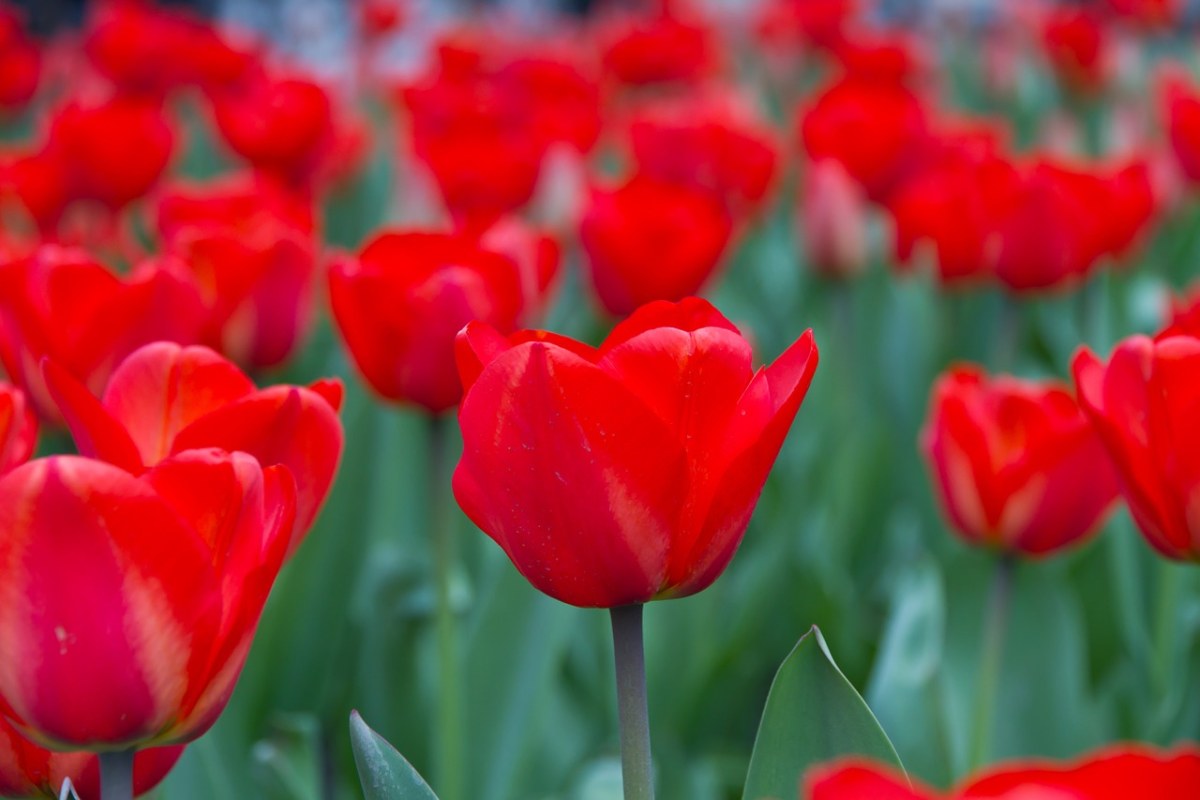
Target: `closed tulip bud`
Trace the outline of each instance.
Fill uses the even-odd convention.
[[[1121,491],[1140,530],[1149,543],[1163,555],[1177,560],[1200,560],[1200,427],[1196,423],[1197,404],[1200,400],[1200,339],[1187,335],[1168,335],[1156,341],[1144,336],[1133,336],[1119,343],[1106,364],[1085,348],[1075,355],[1073,370],[1081,405],[1108,452],[1118,473]]]
[[[1159,84],[1160,104],[1163,121],[1169,143],[1181,171],[1193,187],[1200,183],[1200,90],[1187,73],[1177,69],[1167,69],[1162,73]]]
[[[727,567],[746,529],[765,480],[810,383],[818,357],[809,331],[771,365],[754,372],[749,344],[719,312],[703,300],[694,299],[648,304],[615,328],[598,349],[543,331],[525,331],[507,338],[482,322],[468,325],[458,338],[459,366],[466,392],[459,414],[465,448],[453,479],[454,496],[469,517],[502,547],[519,571],[538,589],[563,602],[586,607],[612,607],[693,594],[710,585]]]
[[[30,462],[0,478],[0,562],[10,566],[0,589],[0,650],[7,655],[0,676],[0,710],[22,734],[52,749],[121,750],[187,742],[203,734],[216,720],[229,698],[248,652],[257,622],[291,539],[295,506],[295,484],[285,467],[262,468],[249,454],[195,449],[166,460],[139,477],[107,463],[74,456],[57,456]]]
[[[851,178],[840,163],[830,158],[810,164],[805,174],[800,207],[798,213],[799,228],[807,265],[816,272],[830,278],[849,278],[863,272],[868,262],[868,205],[865,193],[861,186]]]
[[[711,193],[684,185],[665,182],[641,175],[614,189],[594,189],[580,225],[580,241],[587,256],[592,284],[603,307],[613,315],[626,316],[642,305],[657,300],[677,301],[699,292],[716,271],[730,243],[733,231],[732,219],[721,201]]]
[[[0,475],[27,461],[33,454],[36,445],[37,433],[36,419],[23,393],[18,389],[0,380]]]
[[[0,796],[8,798],[44,798],[57,799],[66,780],[70,780],[78,795],[86,800],[100,797],[98,758],[93,752],[53,752],[32,743],[17,731],[0,715]],[[165,778],[182,754],[183,745],[140,750],[135,756],[133,786],[135,797],[151,790]]]
[[[338,414],[342,398],[341,382],[324,380],[307,387],[281,385],[260,389],[233,364],[205,347],[183,347],[165,342],[149,345],[134,352],[117,367],[99,399],[54,361],[42,364],[46,385],[66,421],[82,454],[110,462],[139,475],[163,460],[191,450],[215,447],[252,454],[264,467],[279,463],[287,467],[296,483],[296,526],[288,551],[293,552],[314,521],[334,481],[343,445],[343,433]]]
[[[455,370],[454,343],[457,332],[467,323],[479,319],[509,333],[518,326],[525,300],[523,280],[517,264],[510,257],[485,248],[468,235],[408,231],[383,233],[371,241],[357,257],[341,257],[330,268],[330,294],[334,316],[346,345],[361,374],[378,394],[389,400],[414,404],[436,414],[457,405],[463,391]]]
[[[939,378],[934,387],[928,417],[921,435],[921,445],[939,501],[954,530],[969,543],[1008,553],[1042,557],[1079,542],[1096,530],[1117,496],[1116,478],[1101,445],[1067,387],[1054,382],[1034,383],[1005,376],[989,377],[974,366],[958,366]]]

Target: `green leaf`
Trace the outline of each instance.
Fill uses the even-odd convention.
[[[814,626],[798,643],[780,667],[769,692],[752,757],[744,795],[745,800],[792,800],[797,797],[802,778],[811,766],[845,755],[861,755],[899,767],[900,763],[895,750],[865,702],[837,667],[818,628]]]
[[[417,772],[400,753],[366,724],[356,711],[351,713],[350,722],[351,741],[362,787],[366,800],[437,800],[437,796]]]

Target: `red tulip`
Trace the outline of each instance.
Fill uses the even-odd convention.
[[[800,233],[807,263],[816,272],[830,278],[851,278],[866,269],[869,254],[868,225],[868,202],[863,188],[850,177],[841,163],[832,159],[823,159],[809,165],[805,172],[798,216]]]
[[[313,315],[316,256],[310,206],[265,182],[234,180],[204,186],[174,187],[160,198],[158,206],[158,229],[169,251],[183,263],[199,284],[210,316],[205,341],[240,364],[253,368],[275,367],[288,359],[309,329]]]
[[[580,241],[588,259],[592,283],[603,306],[613,315],[627,315],[642,304],[656,300],[678,300],[698,292],[715,272],[732,238],[732,220],[720,200],[708,192],[639,175],[614,189],[594,188],[580,225]]]
[[[909,779],[888,767],[857,759],[849,759],[816,768],[807,775],[802,796],[806,800],[1069,800],[1128,800],[1137,796],[1157,800],[1191,800],[1200,781],[1200,750],[1194,745],[1186,745],[1171,751],[1160,751],[1134,744],[1110,746],[1071,763],[1058,763],[1038,760],[1018,761],[991,767],[948,792],[939,792]]]
[[[861,78],[844,78],[818,93],[808,106],[802,109],[799,118],[799,138],[810,161],[831,158],[841,162],[851,176],[862,184],[872,199],[880,201],[886,198],[909,171],[923,150],[927,133],[926,113],[920,100],[907,87],[893,81],[868,80]]]
[[[412,403],[437,414],[458,404],[462,391],[454,364],[454,337],[464,324],[479,318],[506,332],[517,328],[523,309],[523,281],[517,265],[507,256],[485,249],[467,235],[408,231],[381,233],[356,257],[337,259],[330,269],[330,295],[335,321],[360,372],[378,394],[391,401]]]
[[[769,0],[758,24],[759,36],[780,42],[792,47],[809,43],[825,47],[833,47],[840,43],[845,35],[845,28],[858,12],[859,0]]]
[[[466,391],[459,413],[465,448],[453,478],[454,495],[467,515],[503,548],[519,571],[538,589],[568,604],[592,607],[610,607],[694,594],[711,584],[728,565],[744,533],[765,480],[810,383],[818,356],[808,331],[773,364],[754,373],[749,343],[707,302],[692,297],[677,304],[663,302],[647,305],[616,327],[599,349],[543,331],[524,331],[507,339],[487,324],[471,323],[458,337],[459,368]]]
[[[295,488],[285,467],[262,468],[249,454],[196,449],[166,460],[138,478],[110,464],[74,456],[57,456],[30,462],[0,478],[0,562],[10,566],[0,590],[0,650],[7,655],[0,676],[0,710],[24,735],[53,748],[109,750],[183,743],[200,736],[213,724],[228,700],[249,649],[264,602],[284,558],[293,528]]]
[[[1195,284],[1183,295],[1171,299],[1169,307],[1169,320],[1164,330],[1159,334],[1158,338],[1164,338],[1174,335],[1185,335],[1200,338],[1200,284]]]
[[[51,150],[43,148],[6,154],[0,165],[0,189],[6,198],[11,198],[27,217],[31,228],[43,237],[54,240],[67,209],[74,198],[75,193],[70,165]]]
[[[513,95],[513,103],[526,109],[526,122],[535,138],[546,147],[558,143],[566,144],[581,153],[591,152],[602,129],[602,100],[598,77],[566,54],[538,53],[515,58],[500,69],[497,78],[506,91]]]
[[[1106,0],[1106,4],[1113,13],[1119,17],[1136,22],[1141,25],[1148,28],[1167,28],[1177,22],[1180,14],[1182,3],[1178,0]]]
[[[760,205],[771,186],[778,170],[779,154],[775,135],[741,99],[731,94],[710,93],[691,94],[646,105],[635,116],[630,126],[630,145],[640,173],[659,180],[684,183],[717,192],[733,210],[751,209]]]
[[[36,419],[23,393],[18,389],[0,380],[0,476],[25,462],[32,456],[35,449],[37,437],[37,426]]]
[[[193,284],[164,269],[144,264],[125,277],[118,277],[80,251],[46,245],[26,258],[0,263],[0,361],[11,378],[28,393],[30,401],[43,419],[59,419],[38,370],[42,358],[50,357],[89,388],[99,391],[117,364],[132,351],[149,342],[163,340],[191,343],[198,339],[203,318],[199,294]]]
[[[1200,560],[1200,450],[1195,419],[1200,399],[1200,340],[1191,336],[1169,335],[1156,341],[1139,335],[1121,341],[1105,365],[1086,347],[1075,355],[1073,370],[1081,405],[1116,466],[1122,493],[1135,521],[1150,544],[1168,558]]]
[[[32,99],[38,88],[42,72],[42,56],[40,48],[27,34],[19,11],[4,3],[0,7],[0,111],[11,113],[23,110]]]
[[[319,170],[336,142],[336,134],[333,102],[327,91],[315,82],[302,77],[260,77],[213,95],[213,111],[217,128],[225,143],[236,153],[255,167],[292,183],[304,184]]]
[[[93,752],[51,752],[25,739],[0,715],[0,795],[11,798],[58,798],[65,780],[69,778],[78,795],[87,800],[100,797],[98,758]],[[171,746],[138,751],[134,762],[134,794],[139,796],[151,790],[164,779],[183,753],[183,746]]]
[[[719,59],[716,41],[712,31],[700,23],[682,19],[668,12],[656,15],[625,18],[612,22],[603,47],[603,64],[607,72],[620,83],[635,86],[663,83],[695,81],[715,70]]]
[[[256,60],[250,51],[237,48],[204,19],[177,7],[163,7],[150,3],[105,0],[94,4],[84,35],[83,48],[92,64],[124,92],[161,97],[174,88],[189,85],[213,88],[229,85],[249,73]]]
[[[1193,184],[1200,183],[1200,91],[1183,70],[1166,70],[1163,75],[1160,84],[1161,105],[1168,140],[1183,174]]]
[[[534,318],[542,312],[552,296],[554,283],[559,271],[561,254],[558,242],[551,236],[528,226],[516,217],[509,217],[499,221],[480,235],[479,243],[482,248],[507,256],[516,264],[521,283],[525,318]]]
[[[175,147],[175,132],[162,107],[156,103],[120,95],[95,105],[72,100],[51,117],[48,148],[67,165],[74,198],[98,201],[115,212],[148,193],[166,170]]]
[[[888,206],[894,220],[896,256],[900,266],[911,266],[924,257],[930,257],[939,280],[946,285],[958,285],[977,281],[991,276],[996,240],[993,234],[999,217],[1008,206],[1018,184],[1017,171],[1003,159],[994,157],[977,160],[948,160],[930,165],[902,184],[889,200]]]
[[[990,378],[974,366],[958,366],[939,378],[933,389],[929,414],[921,436],[921,446],[942,508],[956,531],[969,543],[1007,552],[1036,556],[1046,555],[1082,541],[1096,530],[1118,494],[1117,483],[1102,446],[1066,386],[1053,382],[1037,384],[1005,376]]]
[[[141,348],[124,360],[112,375],[99,400],[65,370],[52,361],[43,365],[46,384],[66,421],[82,454],[108,461],[135,475],[165,460],[190,450],[214,447],[248,453],[265,466],[283,464],[295,479],[297,494],[296,527],[288,552],[293,552],[314,521],[333,483],[342,450],[343,434],[339,416],[343,388],[337,380],[322,380],[308,387],[281,385],[260,389],[234,365],[205,347],[185,347],[163,342]]]
[[[405,22],[408,12],[404,0],[359,0],[356,4],[357,15],[361,31],[366,38],[374,39],[381,38],[395,32],[402,27]]]
[[[1092,93],[1101,90],[1108,78],[1109,67],[1107,37],[1100,18],[1096,13],[1085,8],[1064,8],[1056,8],[1048,14],[1043,26],[1042,37],[1047,56],[1059,79],[1069,89],[1081,93]]]

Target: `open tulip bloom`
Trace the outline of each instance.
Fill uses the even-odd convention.
[[[619,674],[622,670],[622,643],[635,638],[637,668],[641,665],[640,603],[696,593],[711,584],[728,565],[745,531],[761,489],[811,381],[819,355],[808,331],[769,366],[754,372],[750,345],[734,326],[707,302],[691,297],[678,303],[656,302],[642,307],[615,329],[598,349],[543,331],[523,331],[506,338],[489,326],[473,322],[458,335],[458,361],[465,392],[459,415],[465,449],[454,476],[454,494],[467,515],[503,548],[519,571],[538,589],[573,606],[613,608]],[[626,698],[622,697],[623,750],[626,746]],[[627,761],[626,797],[644,797],[632,792]],[[620,629],[632,617],[637,636]]]

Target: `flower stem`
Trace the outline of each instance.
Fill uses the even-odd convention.
[[[1183,572],[1186,567],[1163,558],[1159,570],[1159,578],[1154,638],[1153,678],[1160,695],[1165,697],[1168,693],[1171,683],[1172,651],[1177,635],[1177,629],[1174,623],[1178,619],[1177,610],[1183,587]]]
[[[643,638],[643,606],[639,604],[611,608],[614,647],[624,793],[625,800],[653,800],[654,794],[653,786]]]
[[[104,752],[98,754],[101,777],[101,800],[133,800],[133,772],[135,751],[131,749],[122,751]]]
[[[429,426],[429,484],[427,493],[436,585],[436,601],[435,622],[439,678],[437,695],[435,756],[440,798],[444,800],[462,800],[464,792],[462,681],[459,659],[457,622],[452,595],[452,579],[458,556],[454,522],[450,511],[449,480],[449,430],[444,416],[431,416]]]
[[[989,595],[975,706],[974,726],[968,765],[969,772],[975,773],[986,761],[991,743],[992,721],[998,686],[1011,599],[1015,562],[1011,556],[1005,555],[1000,557],[995,566]]]

